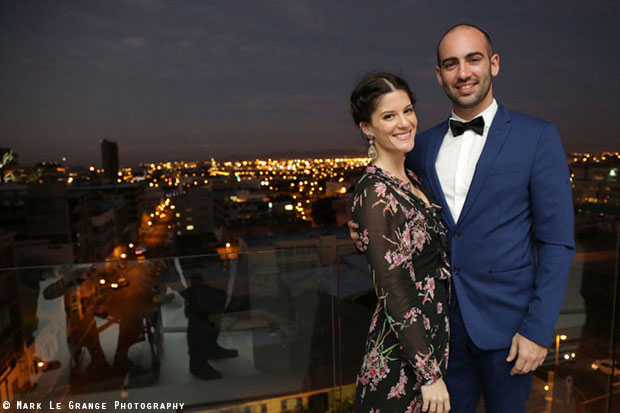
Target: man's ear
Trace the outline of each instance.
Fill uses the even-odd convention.
[[[491,75],[494,77],[498,75],[500,70],[500,56],[497,54],[493,54],[491,57],[490,61],[491,65]]]
[[[441,76],[441,71],[439,66],[436,66],[435,69],[437,81],[439,84],[439,85],[443,87],[443,80]]]

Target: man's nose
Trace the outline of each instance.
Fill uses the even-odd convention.
[[[471,72],[467,64],[463,63],[462,63],[460,64],[459,65],[459,72],[458,72],[460,80],[461,79],[467,79],[471,76]]]

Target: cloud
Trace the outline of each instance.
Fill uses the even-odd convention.
[[[147,41],[143,37],[139,36],[129,36],[115,42],[103,42],[107,47],[117,53],[122,53],[134,51],[137,49],[143,49],[147,46]]]
[[[290,111],[290,110],[297,111],[323,111],[342,108],[343,104],[342,98],[337,96],[300,94],[294,95],[272,95],[264,95],[252,96],[243,101],[227,105],[230,109],[240,108],[238,109],[260,110],[274,110],[279,111],[283,110]]]
[[[277,4],[282,7],[285,14],[297,25],[308,31],[321,33],[328,29],[326,20],[322,18],[321,14],[316,12],[316,9],[311,9],[307,3],[286,1]]]

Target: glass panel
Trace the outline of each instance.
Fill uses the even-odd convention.
[[[219,254],[88,264],[0,269],[0,397],[3,401],[57,403],[67,409],[69,401],[83,403],[107,403],[108,408],[122,408],[121,403],[171,403],[190,411],[296,411],[351,411],[365,338],[376,300],[364,257],[348,249],[310,247],[306,246],[244,252],[222,250]],[[556,330],[557,344],[535,376],[528,412],[603,412],[607,410],[609,389],[618,390],[618,372],[608,360],[619,357],[611,353],[612,302],[617,274],[618,229],[606,232],[599,227],[577,230],[578,251],[572,266],[569,286]],[[616,349],[619,341],[616,327]]]
[[[532,395],[529,400],[528,411],[597,413],[620,411],[618,404],[608,411],[610,389],[619,390],[620,382],[620,370],[612,365],[611,339],[612,319],[615,315],[618,326],[618,313],[614,311],[613,301],[617,293],[618,228],[615,224],[585,223],[578,219],[576,227],[577,252],[572,264],[568,287],[559,319],[556,326],[554,343],[543,366],[537,371],[534,379]]]
[[[611,345],[613,352],[611,357],[614,362],[609,372],[608,379],[610,398],[608,402],[608,411],[615,413],[620,412],[620,222],[616,228],[616,254],[615,277],[614,290],[613,294],[614,300],[614,315],[612,325],[612,340]]]
[[[284,410],[304,407],[324,411],[337,400],[332,313],[335,309],[335,248],[293,247],[243,253],[223,251],[219,254],[183,257],[61,266],[48,266],[0,270],[0,361],[4,370],[0,379],[1,399],[12,403],[27,402],[59,403],[65,409],[72,403],[107,403],[107,409],[129,408],[124,403],[165,403],[158,406],[170,410],[183,406],[186,411],[225,411],[245,406],[260,411],[267,405],[278,405]],[[150,409],[147,405],[139,405],[138,410]]]
[[[337,286],[338,292],[336,296],[338,300],[338,347],[339,352],[338,367],[338,376],[340,387],[340,407],[342,412],[352,412],[356,388],[356,378],[360,370],[365,348],[365,344],[372,316],[376,306],[377,300],[368,269],[368,265],[364,255],[354,252],[342,251],[337,265],[338,275]]]
[[[612,413],[616,413],[620,412],[620,222],[616,227],[616,252],[615,277],[613,295],[613,304],[614,312],[611,327],[612,325],[611,341],[610,345],[612,349],[612,353],[610,357],[614,362],[611,367],[607,372],[608,378],[608,385],[610,396],[607,406],[608,411]]]
[[[618,230],[617,226],[581,225],[576,232],[577,253],[572,265],[567,291],[556,327],[554,344],[550,349],[545,363],[535,374],[531,396],[528,401],[528,412],[593,413],[606,412],[611,387],[615,395],[610,412],[619,412],[620,369],[614,369],[609,360],[613,357],[618,361],[619,332],[618,311],[616,311],[616,356],[611,353],[611,330],[613,311],[613,299],[617,294],[615,283],[618,276]],[[356,376],[359,370],[365,337],[376,300],[368,275],[365,259],[361,254],[343,254],[338,263],[338,320],[339,378],[341,386],[342,411],[351,411],[351,403],[354,398]],[[477,412],[485,412],[482,402]]]

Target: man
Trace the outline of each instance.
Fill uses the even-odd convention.
[[[234,358],[238,356],[238,351],[234,349],[226,349],[220,346],[217,342],[220,330],[220,320],[212,321],[209,317],[220,315],[224,312],[226,297],[225,293],[214,289],[204,284],[201,274],[195,272],[191,277],[190,287],[182,291],[181,294],[185,300],[185,314],[188,318],[187,337],[190,373],[199,378],[205,380],[219,379],[223,376],[207,360],[212,359]]]
[[[506,109],[494,100],[492,79],[499,74],[499,56],[493,52],[489,36],[482,29],[462,23],[449,29],[437,45],[437,79],[452,102],[453,113],[450,119],[416,137],[415,149],[407,156],[406,166],[418,174],[443,207],[442,216],[449,233],[449,246],[454,289],[450,307],[451,326],[450,357],[446,378],[453,412],[475,412],[482,393],[487,413],[523,413],[530,393],[533,372],[545,359],[565,292],[571,259],[574,254],[572,201],[568,167],[558,132],[552,124]]]

